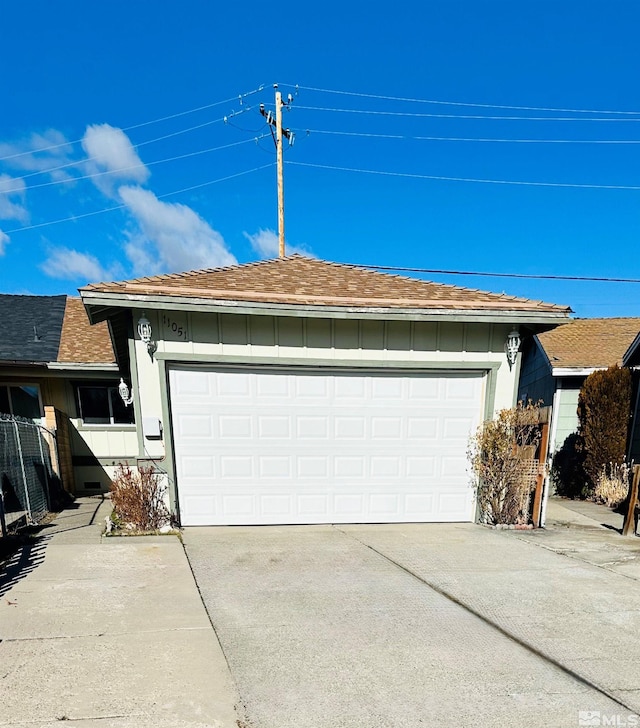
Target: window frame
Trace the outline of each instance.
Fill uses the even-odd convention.
[[[36,382],[0,380],[0,388],[5,388],[9,405],[10,412],[6,413],[13,417],[23,417],[24,419],[37,420],[42,420],[44,417],[44,410],[40,384]],[[22,415],[15,414],[13,400],[11,394],[11,388],[19,388],[21,387],[25,387],[35,388],[37,392],[38,405],[39,413],[38,417],[25,417]]]
[[[75,397],[75,401],[78,419],[81,420],[83,427],[116,427],[120,428],[125,427],[135,427],[135,413],[131,407],[131,422],[119,422],[115,421],[115,415],[112,397],[120,397],[118,389],[118,383],[114,381],[96,380],[94,381],[88,380],[73,382]],[[81,393],[82,389],[99,389],[106,390],[108,410],[108,421],[91,421],[99,418],[92,418],[86,419],[83,412]],[[124,405],[128,412],[130,407]]]

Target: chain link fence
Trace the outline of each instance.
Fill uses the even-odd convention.
[[[4,535],[8,529],[24,521],[28,524],[38,522],[51,509],[51,485],[57,478],[52,468],[51,448],[56,446],[54,436],[45,428],[23,418],[8,417],[0,415],[0,480],[1,486],[0,509],[0,526]]]

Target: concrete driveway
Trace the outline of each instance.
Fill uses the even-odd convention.
[[[254,728],[442,726],[521,726],[640,725],[632,714],[640,711],[640,576],[564,555],[545,533],[497,532],[469,524],[451,525],[417,525],[202,528],[187,528],[184,536],[188,558],[241,696],[245,724]]]

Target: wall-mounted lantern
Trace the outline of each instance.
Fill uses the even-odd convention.
[[[518,330],[514,328],[508,335],[505,344],[505,351],[510,370],[517,360],[517,356],[521,343],[521,339]]]
[[[141,340],[146,346],[148,352],[151,358],[157,349],[157,343],[152,338],[153,334],[151,322],[146,318],[144,310],[142,315],[138,321],[138,333]]]
[[[118,391],[121,398],[125,406],[130,406],[133,402],[133,395],[130,391],[129,387],[125,382],[123,378],[121,378],[120,383],[118,387]]]

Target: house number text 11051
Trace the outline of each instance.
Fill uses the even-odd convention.
[[[162,313],[162,321],[164,333],[164,338],[169,340],[188,341],[188,330],[186,316],[185,316]]]

